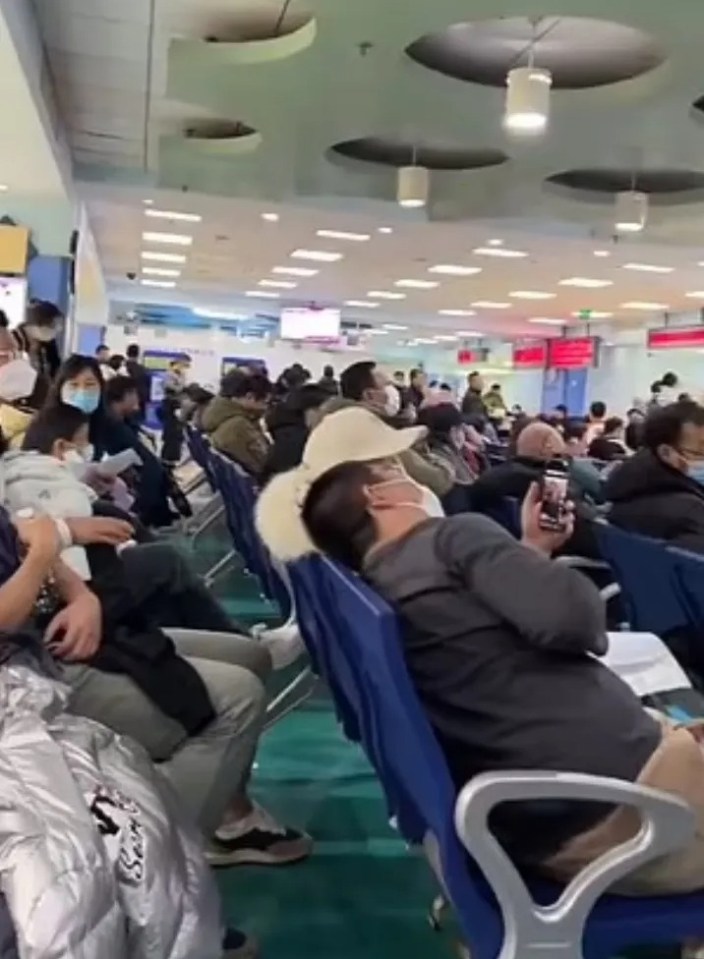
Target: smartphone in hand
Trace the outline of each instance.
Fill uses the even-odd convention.
[[[543,474],[540,485],[541,493],[541,505],[539,523],[541,529],[554,532],[563,532],[567,529],[568,519],[568,497],[569,475],[567,464],[554,462],[547,465]]]

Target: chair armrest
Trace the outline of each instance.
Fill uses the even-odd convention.
[[[610,571],[610,565],[602,560],[596,560],[574,555],[567,556],[558,556],[553,559],[554,562],[574,568],[589,570],[599,570]]]
[[[623,781],[579,774],[538,771],[517,771],[485,774],[476,777],[462,789],[455,807],[455,823],[459,838],[483,872],[492,889],[502,911],[505,933],[503,959],[550,952],[551,956],[575,956],[574,944],[582,941],[585,924],[595,903],[613,884],[644,864],[682,848],[692,839],[695,829],[694,814],[685,802],[667,793]],[[540,799],[589,801],[637,807],[642,817],[641,827],[636,836],[605,854],[587,867],[569,883],[555,903],[545,906],[535,904],[522,877],[488,827],[488,819],[492,810],[501,802]],[[570,952],[565,950],[565,943],[570,943]]]

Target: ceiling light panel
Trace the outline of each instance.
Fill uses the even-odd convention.
[[[405,325],[401,324],[388,323],[382,324],[386,330],[393,331],[405,331],[409,328]]]
[[[528,322],[533,324],[553,326],[562,326],[566,325],[567,320],[552,318],[535,317],[528,319]]]
[[[475,301],[470,305],[478,309],[506,309],[508,308],[513,304],[506,302],[495,301],[487,300],[481,300]]]
[[[429,268],[427,272],[452,276],[468,276],[480,273],[483,269],[479,267],[471,267],[452,264],[438,264]]]
[[[262,279],[258,285],[264,287],[284,289],[295,289],[299,284],[291,281],[278,280]]]
[[[168,253],[164,253],[153,251],[141,251],[141,258],[146,261],[155,262],[171,263],[186,264],[186,256],[181,254]]]
[[[142,286],[159,288],[170,289],[176,287],[176,282],[174,281],[147,279],[141,279],[140,282]]]
[[[455,342],[459,340],[459,334],[439,334],[434,337],[434,339],[439,342]]]
[[[612,318],[613,312],[590,310],[587,318],[582,311],[573,312],[571,316],[578,319],[589,320],[607,319]]]
[[[509,294],[513,299],[536,300],[546,300],[555,298],[556,294],[544,291],[518,290],[519,291],[514,291]]]
[[[320,250],[306,249],[300,248],[293,251],[290,255],[293,259],[300,259],[321,262],[337,262],[343,258],[343,254],[338,252]]]
[[[598,258],[608,258],[612,255],[610,251],[601,249],[593,251],[593,255]]]
[[[668,274],[674,272],[674,267],[664,266],[654,264],[640,263],[634,262],[624,264],[622,268],[626,270],[654,273],[657,274]]]
[[[370,234],[357,233],[341,231],[321,229],[316,231],[316,235],[320,237],[345,241],[356,242],[364,242],[370,240]]]
[[[265,212],[261,214],[262,221],[271,222],[279,222],[279,214],[274,212]]]
[[[184,246],[191,246],[193,243],[193,237],[185,234],[168,233],[160,232],[147,231],[142,233],[142,237],[143,241],[151,243],[161,243],[169,245]]]
[[[466,330],[462,330],[458,331],[458,336],[468,338],[481,337],[485,334],[477,331]]]
[[[399,292],[389,291],[385,291],[371,290],[367,295],[371,298],[390,300],[402,300],[406,298],[407,294]]]
[[[158,219],[163,219],[172,221],[189,222],[198,223],[202,221],[202,216],[197,214],[151,208],[147,208],[143,211],[147,217]]]
[[[377,336],[380,335],[389,335],[389,331],[385,329],[370,328],[360,331],[367,335]]]
[[[278,275],[287,275],[308,278],[318,274],[319,270],[312,268],[289,266],[277,266],[272,269],[271,272]]]
[[[181,271],[176,269],[152,267],[148,267],[144,266],[141,271],[143,275],[170,278],[177,278],[181,276]]]
[[[687,298],[700,299],[704,299],[704,291],[692,291],[685,294]]]
[[[464,309],[442,309],[438,311],[440,315],[446,316],[465,317],[472,316],[476,315],[476,311],[472,310]]]
[[[394,286],[415,289],[431,289],[435,288],[440,284],[436,281],[432,281],[411,279],[402,279],[395,282]]]
[[[643,301],[629,301],[621,304],[621,309],[628,309],[650,311],[668,310],[670,305],[662,303]]]
[[[379,303],[366,300],[348,300],[344,302],[346,306],[361,308],[366,309],[373,309],[378,307]]]
[[[194,308],[191,312],[196,316],[200,317],[227,320],[243,320],[249,318],[244,314],[240,314],[213,309],[199,308]]]
[[[279,298],[280,294],[272,291],[260,290],[249,290],[244,293],[245,297],[256,298],[267,298],[274,299]]]
[[[573,276],[559,281],[558,285],[563,286],[588,289],[595,289],[608,287],[613,285],[613,281],[595,278],[577,276]]]
[[[528,256],[528,252],[497,246],[495,247],[479,247],[474,249],[473,252],[476,255],[500,258],[524,258]]]

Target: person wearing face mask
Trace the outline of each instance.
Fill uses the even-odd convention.
[[[61,362],[57,339],[63,320],[63,315],[60,309],[51,301],[32,299],[28,305],[25,316],[25,321],[16,327],[11,334],[17,351],[25,355],[38,374],[32,399],[35,408],[39,407],[44,401]]]
[[[455,482],[452,488],[442,499],[442,504],[447,515],[453,515],[466,511],[470,508],[469,489],[476,479],[478,474],[473,472],[464,453],[465,441],[463,418],[458,408],[452,403],[445,402],[422,407],[418,415],[418,423],[428,428],[428,444],[431,451],[437,458],[446,463],[447,467],[454,473]]]
[[[611,472],[605,484],[605,498],[610,505],[609,520],[627,531],[663,540],[672,545],[704,554],[704,407],[690,401],[651,410],[642,426],[640,449]]]
[[[259,475],[260,482],[264,485],[273,476],[291,469],[300,464],[304,448],[317,411],[330,397],[330,389],[320,384],[306,384],[291,391],[281,403],[270,408],[265,417],[266,426],[272,440],[265,463]]]
[[[519,769],[536,769],[610,777],[663,789],[690,802],[701,822],[704,817],[704,757],[694,735],[662,725],[645,710],[634,692],[598,659],[608,651],[604,606],[595,587],[575,570],[549,559],[571,535],[570,523],[563,532],[541,530],[541,498],[538,484],[531,484],[522,507],[520,541],[485,517],[470,514],[430,520],[418,488],[397,464],[398,455],[418,441],[418,430],[392,431],[379,422],[363,421],[361,411],[345,410],[330,417],[308,438],[301,467],[275,478],[259,497],[256,520],[259,532],[274,557],[290,562],[312,553],[323,553],[360,574],[397,612],[404,659],[420,702],[436,735],[458,790],[478,774]],[[508,803],[492,813],[492,832],[517,864],[539,869],[564,880],[638,833],[641,817],[588,802],[569,803]],[[704,844],[699,843],[648,867],[628,881],[631,895],[692,890],[704,887]],[[349,441],[351,433],[359,434],[367,459]]]
[[[0,311],[0,428],[6,444],[12,449],[21,446],[24,435],[36,412],[30,400],[35,391],[38,375],[37,370],[18,352],[13,333],[9,332],[7,316]]]
[[[92,357],[73,353],[60,367],[43,408],[48,408],[63,404],[73,407],[89,418],[89,438],[94,450],[95,459],[100,459],[106,451],[103,437],[106,414],[103,403],[104,380],[97,360]]]
[[[349,407],[362,406],[387,423],[395,427],[398,423],[398,402],[396,396],[392,398],[387,390],[387,386],[393,386],[382,369],[372,361],[360,361],[346,368],[340,376],[341,397],[333,397],[319,410],[319,420],[328,415]],[[402,450],[401,457],[405,470],[420,485],[431,490],[436,497],[443,497],[453,487],[454,475],[447,465],[433,456],[428,449],[424,437],[414,447]]]

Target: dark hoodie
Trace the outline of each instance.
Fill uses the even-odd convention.
[[[289,403],[285,402],[271,409],[266,418],[267,427],[273,441],[260,477],[263,484],[273,476],[290,470],[300,465],[309,432],[305,422],[305,415],[303,411],[294,407]]]
[[[704,554],[704,488],[681,472],[665,464],[653,452],[643,449],[618,466],[609,477],[605,486],[605,500],[611,504],[609,519],[616,525],[628,531],[666,541],[670,544]]]

